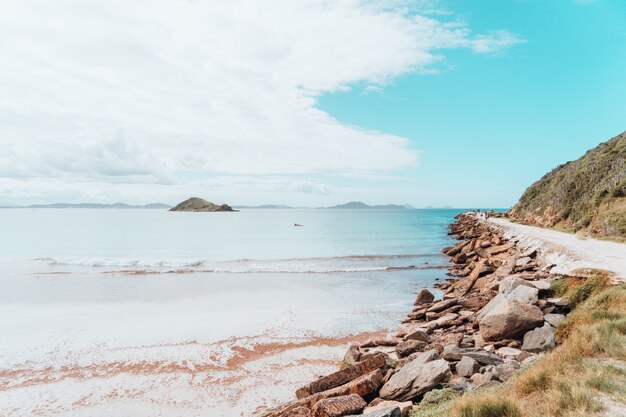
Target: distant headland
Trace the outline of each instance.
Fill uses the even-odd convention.
[[[385,204],[387,205],[368,205],[362,202],[358,201],[354,201],[346,203],[325,208],[330,209],[413,209],[414,207],[407,205]]]

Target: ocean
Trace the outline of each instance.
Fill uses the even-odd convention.
[[[293,384],[311,379],[311,373],[331,370],[351,339],[397,327],[412,305],[416,291],[446,277],[447,260],[440,250],[451,243],[446,227],[460,210],[247,209],[233,213],[197,213],[128,209],[5,209],[0,210],[0,401],[0,415],[89,416],[232,416],[247,415],[259,405],[291,399]]]

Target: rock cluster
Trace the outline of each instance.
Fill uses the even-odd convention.
[[[338,371],[318,379],[296,391],[296,400],[265,412],[265,417],[337,417],[361,415],[371,417],[407,416],[413,404],[420,402],[425,393],[434,389],[447,387],[462,391],[496,385],[510,378],[516,371],[556,345],[555,329],[564,319],[569,307],[560,299],[550,298],[551,265],[545,265],[536,251],[525,253],[519,250],[515,242],[509,242],[474,212],[457,216],[457,221],[450,226],[450,234],[461,240],[457,244],[443,250],[452,260],[451,274],[457,277],[435,286],[444,294],[439,300],[428,289],[422,289],[417,295],[413,310],[404,321],[404,328],[390,338],[350,346]]]

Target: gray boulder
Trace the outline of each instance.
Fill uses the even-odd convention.
[[[542,311],[536,306],[513,301],[506,300],[501,302],[485,315],[480,322],[479,328],[482,336],[486,341],[496,341],[506,339],[513,339],[519,337],[528,331],[543,324],[544,320]]]
[[[508,294],[512,292],[516,288],[520,286],[530,286],[531,284],[527,281],[515,275],[513,275],[505,278],[500,281],[499,288],[499,294]]]
[[[419,358],[407,364],[390,378],[388,382],[383,385],[379,392],[379,396],[384,399],[403,401],[410,400],[430,390],[440,384],[447,381],[451,375],[448,362],[442,359],[421,363],[420,364]]]
[[[513,301],[517,301],[521,303],[532,304],[536,304],[538,300],[538,290],[537,288],[520,285],[514,289],[507,295],[507,299]]]
[[[479,370],[480,366],[478,362],[471,358],[467,356],[463,356],[460,361],[456,365],[456,370],[458,374],[463,377],[467,377],[468,378],[475,374]]]
[[[565,315],[561,314],[545,314],[544,318],[546,322],[547,322],[552,326],[556,328],[557,327],[566,319]]]
[[[535,353],[541,352],[555,347],[556,343],[555,332],[557,330],[546,322],[543,327],[535,329],[526,333],[524,337],[522,348],[523,350]]]

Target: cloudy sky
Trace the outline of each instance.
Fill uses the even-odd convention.
[[[476,1],[238,0],[56,0],[2,2],[0,19],[0,205],[65,202],[175,203],[194,194],[219,203],[321,205],[360,199],[372,203],[409,203],[414,205],[509,206],[527,185],[556,165],[574,157],[623,130],[626,57],[625,7],[623,1],[529,0]]]

